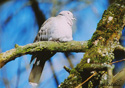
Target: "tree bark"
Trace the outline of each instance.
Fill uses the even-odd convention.
[[[99,23],[98,22],[97,28],[91,39],[91,40],[88,41],[88,48],[84,55],[83,59],[81,61],[75,68],[70,71],[70,74],[67,79],[66,78],[62,84],[58,87],[60,88],[73,88],[77,86],[85,80],[91,75],[91,71],[88,71],[88,69],[85,69],[86,63],[90,60],[89,64],[106,64],[108,65],[114,58],[114,51],[119,44],[119,40],[122,34],[122,31],[125,25],[125,4],[124,0],[116,0],[116,2],[110,5],[108,9],[105,11],[104,12],[102,18]],[[107,72],[111,72],[110,73],[113,71],[104,70],[104,73],[103,71],[99,71],[98,74],[98,76],[92,78],[91,81],[87,82],[80,87],[87,88],[89,88],[87,87],[93,88],[99,85],[99,87],[107,86],[108,87],[112,87],[112,85],[105,83],[103,80],[101,84],[101,86],[100,83],[100,79],[105,79],[101,76],[106,75]],[[106,76],[107,77],[106,83],[108,81],[108,76]],[[93,71],[96,71],[94,68]],[[124,50],[123,47],[122,49]]]
[[[80,63],[74,68],[70,70],[71,69],[66,68],[66,69],[70,74],[67,79],[63,80],[65,81],[59,85],[59,88],[72,88],[76,87],[89,77],[91,74],[91,72],[96,71],[97,73],[97,75],[92,78],[90,78],[92,79],[81,86],[79,87],[85,87],[83,88],[92,87],[90,88],[98,86],[101,87],[106,86],[106,88],[113,87],[117,80],[119,80],[115,77],[117,77],[122,80],[123,78],[118,74],[122,74],[124,73],[124,69],[123,68],[122,73],[120,72],[115,76],[110,78],[107,76],[112,76],[112,72],[113,66],[111,65],[110,64],[116,55],[117,56],[121,56],[116,54],[118,53],[116,52],[123,52],[123,56],[125,59],[125,47],[123,47],[119,44],[119,40],[122,34],[122,31],[125,25],[125,2],[122,0],[115,0],[117,1],[109,6],[109,7],[104,13],[101,20],[100,21],[97,26],[97,28],[90,41],[80,42],[73,41],[60,43],[61,42],[57,42],[47,41],[39,42],[22,46],[15,45],[15,48],[0,54],[0,68],[2,67],[8,62],[15,59],[17,57],[27,54],[31,54],[43,51],[68,52],[85,52],[84,56]],[[110,82],[110,84],[106,84],[106,82]],[[105,77],[106,75],[107,79],[105,80],[104,76]],[[125,82],[123,82],[119,84],[121,85]]]
[[[6,64],[8,62],[15,59],[17,57],[27,54],[31,54],[39,52],[44,50],[45,51],[64,52],[85,52],[87,48],[87,41],[80,42],[79,40],[79,42],[77,41],[63,42],[64,43],[59,42],[47,41],[43,41],[39,42],[35,42],[37,43],[30,44],[23,46],[18,46],[16,43],[15,48],[0,54],[0,68]]]

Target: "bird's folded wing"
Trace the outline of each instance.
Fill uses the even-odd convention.
[[[53,22],[55,18],[56,17],[52,17],[50,18],[44,22],[39,31],[34,41],[34,42],[43,41],[48,41],[48,37],[50,33],[51,29],[50,31],[52,24],[53,26]]]

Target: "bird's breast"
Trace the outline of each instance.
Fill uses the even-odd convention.
[[[50,31],[50,37],[51,39],[57,41],[55,40],[64,41],[71,41],[72,39],[72,28],[67,22],[65,19],[63,19],[56,21],[53,25],[53,26]]]

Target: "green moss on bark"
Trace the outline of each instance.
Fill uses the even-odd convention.
[[[88,48],[83,58],[80,63],[76,66],[75,70],[73,69],[73,72],[72,70],[70,70],[74,73],[71,73],[67,79],[61,84],[61,88],[66,88],[63,86],[69,85],[69,87],[67,86],[69,88],[70,88],[70,85],[68,84],[66,84],[73,81],[69,79],[70,76],[71,78],[71,74],[75,73],[74,71],[77,71],[81,75],[82,79],[82,81],[86,80],[90,75],[90,73],[92,70],[90,71],[86,70],[85,67],[91,67],[91,65],[90,64],[102,64],[107,63],[107,64],[111,62],[114,58],[114,53],[113,53],[115,48],[119,45],[119,40],[122,34],[123,27],[125,26],[125,5],[124,7],[125,3],[122,1],[124,0],[117,0],[116,2],[109,6],[109,7],[104,13],[101,20],[100,21],[97,26],[97,28],[91,39],[91,40],[88,41]],[[95,79],[93,78],[91,82],[90,84],[89,82],[89,86],[93,86],[94,87],[98,85],[99,84],[99,80],[101,76],[100,74],[98,78],[99,79]],[[87,88],[88,86],[88,81],[87,83],[83,84],[83,88]],[[101,75],[104,72],[100,72]],[[77,78],[76,82],[79,81]],[[97,82],[95,83],[94,84],[94,80]],[[85,64],[88,63],[86,62],[91,63],[89,64]],[[94,67],[93,65],[93,71],[94,69],[95,71]],[[90,62],[87,61],[90,60]],[[75,84],[74,88],[76,86]],[[78,83],[77,85],[79,85]],[[71,86],[73,86],[72,84]]]

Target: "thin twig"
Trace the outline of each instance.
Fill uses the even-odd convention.
[[[78,88],[84,84],[95,75],[98,73],[96,72],[95,72],[83,82],[76,87],[74,88]]]
[[[67,68],[69,67],[64,66],[64,68],[69,74],[71,71],[71,69]]]
[[[112,64],[120,62],[125,61],[125,59],[120,60],[116,61],[110,63],[108,64]]]

